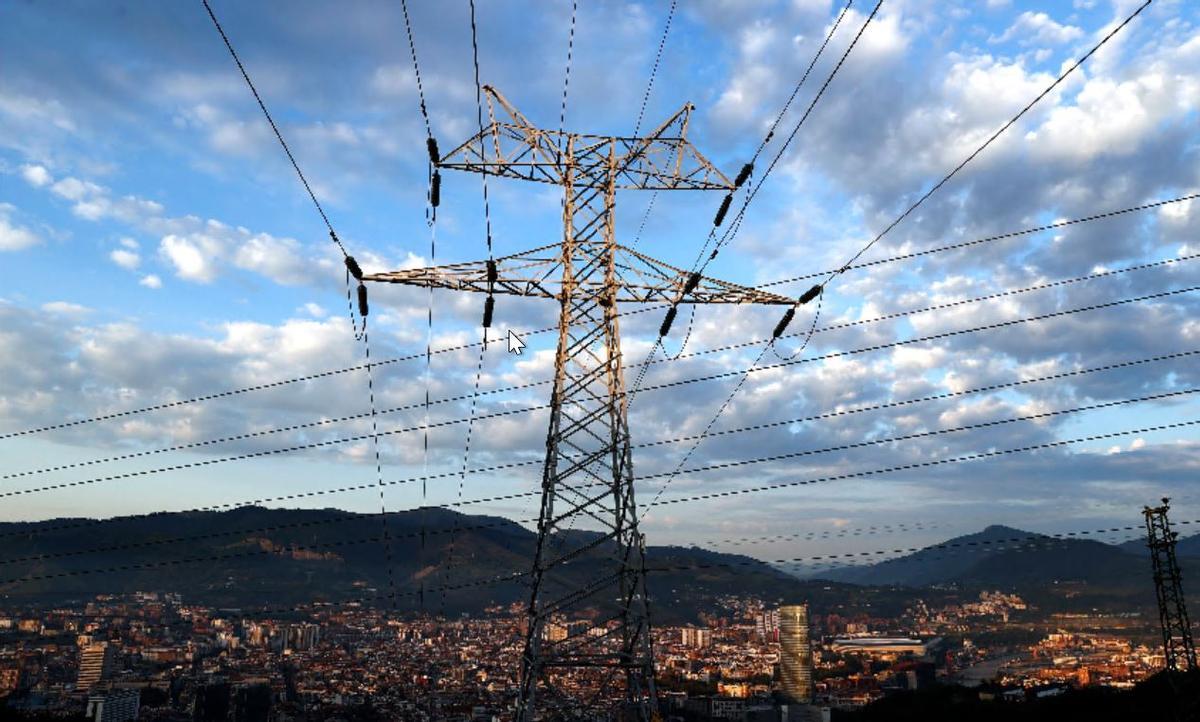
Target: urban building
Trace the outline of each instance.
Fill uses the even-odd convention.
[[[710,630],[706,628],[700,628],[686,627],[681,630],[681,645],[694,649],[701,649],[711,646],[712,640],[712,635]]]
[[[831,646],[832,651],[839,653],[852,653],[878,655],[904,655],[908,654],[920,656],[926,654],[929,644],[916,639],[906,638],[865,637],[861,638],[836,639]]]
[[[117,649],[115,645],[104,642],[91,644],[81,649],[79,671],[77,679],[76,688],[80,690],[87,690],[99,682],[109,679],[115,674],[117,665]]]
[[[788,700],[806,704],[812,701],[812,650],[809,635],[808,605],[798,604],[779,607],[780,633],[780,673],[781,691]]]
[[[765,642],[774,642],[779,640],[779,632],[780,618],[778,609],[765,610],[757,615],[755,620],[756,624],[756,633],[759,640]]]
[[[140,704],[140,691],[136,689],[115,689],[96,693],[89,696],[85,716],[94,722],[128,722],[138,719]]]

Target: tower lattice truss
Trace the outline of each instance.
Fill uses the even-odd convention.
[[[1169,500],[1164,498],[1160,507],[1144,507],[1144,513],[1153,570],[1167,669],[1173,671],[1184,669],[1197,670],[1197,658],[1192,636],[1190,622],[1186,608],[1180,572],[1176,557],[1176,541],[1179,534],[1171,530],[1168,516]]]
[[[587,718],[651,719],[656,701],[645,568],[645,539],[638,529],[618,313],[620,303],[705,303],[794,305],[790,298],[691,274],[617,244],[614,232],[616,190],[732,190],[734,185],[686,140],[690,103],[644,138],[608,137],[551,131],[535,127],[496,90],[484,85],[491,121],[482,131],[441,158],[438,167],[560,185],[564,193],[562,242],[494,260],[367,275],[364,280],[492,294],[553,298],[561,304],[536,547],[530,577],[531,589],[516,720]]]

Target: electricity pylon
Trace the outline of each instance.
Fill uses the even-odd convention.
[[[1150,550],[1163,640],[1166,668],[1170,671],[1197,670],[1197,658],[1183,592],[1181,577],[1176,555],[1176,541],[1179,534],[1171,530],[1168,518],[1169,500],[1164,498],[1160,507],[1143,507],[1147,531],[1147,544]]]
[[[496,90],[485,85],[490,122],[483,130],[438,160],[438,167],[563,186],[563,239],[558,243],[500,259],[367,275],[364,280],[487,293],[484,326],[490,325],[493,293],[557,299],[561,306],[540,509],[516,715],[518,722],[540,719],[595,718],[613,715],[614,677],[625,677],[617,718],[650,720],[656,703],[645,573],[645,541],[638,529],[618,317],[618,303],[706,303],[795,305],[793,299],[691,274],[617,244],[614,232],[616,190],[733,190],[734,185],[685,139],[692,107],[689,103],[649,135],[639,138],[588,135],[541,129],[533,125]],[[589,685],[598,689],[587,701],[577,693]]]

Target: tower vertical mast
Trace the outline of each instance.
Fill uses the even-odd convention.
[[[1169,499],[1163,498],[1160,507],[1143,507],[1148,537],[1147,544],[1150,550],[1163,640],[1166,668],[1170,671],[1197,670],[1197,659],[1182,587],[1181,576],[1176,556],[1176,541],[1179,534],[1171,530],[1168,517]]]
[[[370,274],[364,280],[496,294],[557,299],[560,308],[554,379],[542,479],[537,539],[533,557],[516,719],[604,718],[618,709],[620,719],[649,720],[654,713],[655,698],[643,537],[638,529],[626,391],[620,342],[619,303],[699,303],[795,305],[794,299],[691,274],[617,244],[614,217],[617,190],[733,190],[733,185],[685,139],[692,105],[688,104],[646,137],[635,138],[568,133],[537,129],[494,88],[483,86],[492,123],[440,160],[439,167],[558,185],[564,190],[562,242],[487,262]],[[508,118],[496,119],[497,106]]]

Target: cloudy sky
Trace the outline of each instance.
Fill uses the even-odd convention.
[[[380,510],[362,370],[38,433],[14,432],[360,365],[365,351],[350,329],[340,258],[199,2],[191,3],[5,3],[0,31],[5,57],[0,98],[0,519],[114,515],[248,503]],[[780,309],[700,307],[679,359],[656,355],[631,406],[639,500],[650,501],[686,455],[686,464],[644,519],[650,542],[708,545],[773,558],[927,543],[996,523],[1052,533],[1138,524],[1140,506],[1170,494],[1183,521],[1200,515],[1200,420],[1197,303],[1200,202],[1184,202],[849,271],[829,285],[810,344],[791,336],[762,354]],[[943,2],[887,0],[747,210],[743,226],[706,273],[754,286],[839,267],[1139,5],[1128,0]],[[425,136],[402,16],[396,3],[215,3],[214,7],[348,249],[371,271],[486,258],[480,176],[446,171],[436,225],[427,224]],[[865,262],[1199,193],[1200,8],[1184,1],[1158,0],[861,259]],[[539,480],[552,358],[554,302],[498,297],[495,334],[512,327],[530,343],[520,359],[493,343],[484,354],[475,403],[481,297],[373,286],[370,336],[380,421],[387,509],[531,491]],[[825,0],[683,0],[673,20],[642,128],[653,128],[687,102],[695,103],[688,138],[731,177],[753,153],[843,7]],[[666,2],[580,2],[564,119],[568,131],[631,134],[669,10]],[[478,15],[480,72],[536,124],[558,127],[572,4],[482,1]],[[410,2],[420,70],[434,132],[445,150],[471,136],[476,110],[467,3]],[[663,193],[618,195],[619,239],[678,267],[690,267],[706,237],[720,194]],[[555,187],[492,179],[489,191],[497,256],[558,241],[561,198]],[[774,157],[874,4],[855,1],[762,158]],[[623,320],[626,362],[641,364],[654,344],[661,308]],[[460,507],[528,521],[537,511],[534,496]],[[689,448],[758,357],[761,361],[711,428],[720,433]],[[685,307],[665,345],[679,355],[691,312]],[[1036,449],[970,461],[913,465],[1029,446]],[[800,534],[800,538],[736,546],[729,538]],[[790,332],[810,328],[815,304],[802,308]],[[799,296],[811,282],[771,284],[773,291]],[[426,455],[420,400],[432,396]],[[773,487],[709,500],[696,496]]]

